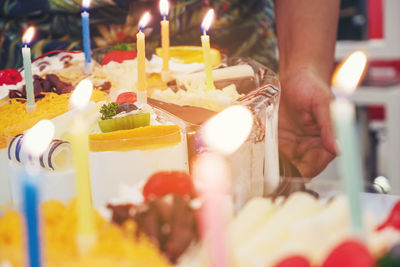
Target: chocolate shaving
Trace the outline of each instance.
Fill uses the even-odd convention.
[[[64,82],[60,80],[58,76],[54,74],[47,74],[44,79],[37,75],[33,75],[33,79],[34,93],[35,99],[39,99],[44,97],[43,92],[52,92],[60,94],[70,93],[74,88],[71,83]],[[21,89],[15,90],[9,90],[9,98],[15,98],[26,99],[26,86],[24,85]]]
[[[190,206],[188,200],[178,195],[168,195],[162,198],[155,199],[137,206],[131,204],[113,205],[110,204],[106,207],[112,210],[112,221],[117,224],[121,225],[128,220],[132,220],[136,222],[138,226],[137,237],[141,233],[145,233],[159,248],[167,257],[172,263],[176,263],[177,260],[184,252],[194,240],[198,240],[198,232],[196,222],[195,212]]]
[[[109,93],[111,87],[111,83],[108,81],[107,81],[102,84],[98,86],[95,86],[94,90],[95,89],[105,92]]]

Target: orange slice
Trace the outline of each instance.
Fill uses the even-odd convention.
[[[178,63],[188,64],[193,63],[204,63],[203,55],[203,51],[201,46],[171,46],[169,51],[171,59],[172,60]],[[217,49],[211,48],[211,62],[214,67],[220,64],[221,60],[221,56],[219,51]],[[162,48],[156,48],[156,54],[162,58]]]
[[[105,133],[89,135],[89,143],[90,151],[94,152],[111,151],[121,151],[140,150],[161,148],[178,144],[181,140],[180,130],[177,125],[152,125],[154,126],[149,126],[126,130],[122,130]]]

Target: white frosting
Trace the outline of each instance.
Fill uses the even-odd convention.
[[[224,88],[221,90],[216,89],[212,90],[205,90],[205,84],[201,83],[200,82],[199,86],[192,86],[188,91],[182,90],[178,90],[176,93],[169,88],[163,91],[159,90],[155,90],[151,96],[151,98],[162,101],[173,103],[179,105],[188,105],[201,107],[216,111],[220,111],[228,107],[234,103],[241,95],[237,92],[236,88],[233,84]]]

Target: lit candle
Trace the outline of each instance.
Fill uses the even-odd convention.
[[[145,36],[142,31],[148,23],[151,17],[149,12],[146,12],[139,21],[138,28],[139,31],[136,36],[137,38],[137,76],[138,92],[137,96],[139,104],[147,103],[146,79],[145,52]]]
[[[40,178],[40,166],[37,166],[37,160],[50,144],[54,135],[54,126],[49,120],[42,120],[26,132],[23,144],[30,158],[25,167],[25,171],[22,178],[22,204],[25,220],[27,243],[27,249],[28,261],[27,266],[34,267],[40,267],[42,264],[42,260],[40,236],[39,205],[39,189],[38,182]]]
[[[331,103],[331,111],[335,124],[336,132],[339,143],[339,149],[341,153],[339,160],[340,173],[343,184],[345,188],[349,203],[352,229],[353,233],[361,237],[364,235],[364,229],[362,217],[362,210],[360,196],[362,189],[363,179],[360,158],[360,154],[357,142],[357,135],[355,125],[355,108],[353,103],[351,103],[347,97],[354,92],[363,74],[367,59],[363,52],[358,51],[351,54],[341,65],[336,71],[333,80],[334,91],[336,95],[336,99]]]
[[[210,38],[208,34],[207,36],[207,33],[210,27],[214,17],[214,10],[210,9],[207,13],[203,20],[201,27],[203,32],[203,34],[201,37],[201,41],[203,50],[204,64],[206,79],[206,86],[208,90],[215,89],[215,87],[212,75],[212,64],[211,60],[210,43]]]
[[[201,223],[203,231],[203,237],[211,262],[210,266],[226,267],[231,266],[229,257],[226,234],[226,218],[227,212],[226,208],[227,200],[226,195],[229,185],[229,170],[225,159],[220,155],[213,153],[202,153],[195,160],[193,171],[193,178],[199,191],[202,204]]]
[[[82,110],[85,108],[89,101],[93,90],[93,85],[91,81],[86,79],[80,82],[75,89],[70,98],[70,107],[77,110],[77,114],[74,120],[71,132],[71,140],[70,140],[72,151],[73,162],[75,169],[75,179],[78,223],[77,230],[78,245],[81,253],[85,253],[89,250],[96,240],[96,234],[94,222],[94,218],[92,205],[91,188],[89,166],[89,159],[88,130],[85,122],[83,118]]]
[[[162,51],[163,65],[162,70],[164,71],[168,71],[169,69],[169,48],[170,44],[169,33],[169,22],[167,18],[169,11],[169,5],[168,0],[160,0],[159,5],[160,11],[161,17],[162,15],[161,26],[161,41]]]
[[[253,123],[253,117],[251,112],[243,106],[231,106],[210,119],[205,123],[200,132],[200,137],[207,147],[208,152],[199,155],[194,162],[193,173],[194,180],[202,201],[202,209],[201,220],[204,232],[204,240],[209,252],[211,262],[211,266],[231,266],[228,254],[225,227],[226,229],[227,199],[227,194],[229,187],[229,168],[227,163],[223,156],[231,154],[243,144],[251,131]]]
[[[24,75],[26,91],[27,104],[26,106],[27,112],[29,112],[34,111],[36,107],[35,102],[33,82],[32,78],[31,61],[31,52],[29,46],[29,45],[33,38],[35,33],[35,28],[31,25],[25,32],[23,35],[22,39],[23,45],[22,51],[24,71]]]
[[[82,10],[81,17],[82,31],[82,35],[83,49],[85,57],[84,66],[84,73],[87,74],[91,74],[92,70],[91,53],[90,32],[89,12],[90,0],[82,0]]]

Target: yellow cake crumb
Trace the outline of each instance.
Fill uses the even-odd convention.
[[[80,256],[76,242],[76,229],[77,221],[75,207],[75,203],[65,205],[57,201],[50,201],[42,204],[42,229],[43,255],[46,266],[54,267],[67,266],[83,266],[110,267],[119,266],[123,267],[127,266],[169,266],[168,260],[162,256],[154,244],[145,236],[134,237],[136,225],[133,221],[121,228],[104,220],[100,215],[96,213],[96,226],[98,234],[97,242],[90,252],[84,256]],[[10,210],[0,217],[0,263],[4,261],[8,262],[14,267],[25,266],[26,259],[25,257],[24,238],[21,217],[16,211]]]
[[[42,119],[51,119],[64,113],[69,110],[69,101],[70,93],[58,95],[55,93],[44,93],[46,97],[36,101],[36,111],[31,113],[26,113],[26,104],[20,102],[15,99],[11,99],[9,104],[0,106],[0,149],[7,146],[7,138],[11,138],[18,134],[22,134],[25,130],[30,128]],[[91,100],[96,102],[108,99],[107,93],[94,89]]]

